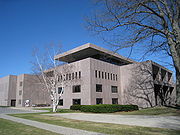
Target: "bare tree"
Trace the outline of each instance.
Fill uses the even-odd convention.
[[[131,70],[128,72],[131,72],[131,77],[129,80],[129,84],[125,90],[125,98],[127,103],[130,104],[139,104],[141,108],[142,107],[152,107],[156,106],[171,105],[173,102],[173,98],[172,100],[173,94],[173,89],[170,89],[174,87],[168,87],[168,83],[166,84],[162,83],[162,80],[156,84],[154,79],[153,74],[152,66],[148,61],[146,62],[142,62],[133,66]]]
[[[118,49],[131,47],[132,48],[135,46],[143,46],[145,50],[145,54],[157,52],[165,52],[172,57],[174,66],[176,71],[176,86],[177,100],[177,104],[180,104],[180,1],[178,0],[97,0],[97,3],[99,11],[95,12],[94,16],[88,18],[87,21],[89,30],[96,32],[102,35],[105,41],[114,46]]]
[[[51,46],[47,48],[44,55],[40,55],[40,51],[39,53],[37,50],[33,52],[33,55],[36,61],[32,62],[33,66],[33,71],[37,76],[40,80],[43,85],[42,87],[44,87],[47,91],[49,94],[52,101],[52,108],[53,112],[56,112],[59,101],[61,98],[63,94],[65,87],[67,87],[72,81],[70,82],[67,78],[71,72],[73,68],[73,66],[68,64],[65,64],[61,62],[54,59],[54,56],[60,53],[61,53],[60,47],[55,48],[55,46],[53,45],[49,45]],[[59,85],[61,89],[59,91],[58,89]]]

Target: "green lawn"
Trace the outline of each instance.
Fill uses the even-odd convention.
[[[180,134],[180,130],[174,130],[158,128],[153,128],[136,126],[132,126],[116,124],[100,123],[84,121],[68,119],[60,117],[47,116],[38,114],[10,114],[13,116],[38,121],[61,126],[75,128],[84,130],[97,132],[109,134],[120,135],[178,135]]]
[[[128,112],[117,112],[113,114],[129,115],[156,115],[161,116],[159,115],[164,116],[180,116],[180,109],[178,109],[167,107],[157,107],[153,108],[149,108],[136,111]]]
[[[41,134],[46,135],[60,135],[52,132],[51,132],[41,129],[30,126],[29,126],[22,124],[18,123],[3,119],[0,118],[0,135],[43,135]]]

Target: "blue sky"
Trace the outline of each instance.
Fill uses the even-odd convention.
[[[0,77],[2,77],[10,74],[17,75],[25,73],[31,73],[31,66],[30,62],[32,59],[32,49],[35,47],[42,49],[47,45],[51,43],[57,44],[61,43],[64,51],[71,49],[83,44],[90,42],[100,46],[108,49],[112,49],[112,48],[104,44],[102,40],[98,37],[94,36],[89,32],[85,29],[84,24],[85,24],[84,17],[89,14],[90,14],[93,9],[93,5],[91,0],[0,0],[0,62]],[[170,62],[170,59],[164,58],[157,59],[157,56],[147,58],[153,60],[163,65],[163,63],[159,62],[165,60]],[[120,54],[128,56],[128,50],[121,50]],[[135,56],[138,54],[134,54],[134,58]]]

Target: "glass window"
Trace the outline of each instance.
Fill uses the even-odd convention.
[[[69,80],[71,80],[71,74],[69,74]]]
[[[115,74],[113,74],[113,79],[115,82]]]
[[[116,75],[116,82],[117,80],[117,73]]]
[[[73,105],[81,105],[81,99],[73,99]]]
[[[96,104],[103,104],[103,99],[101,98],[96,98]]]
[[[21,99],[19,99],[18,103],[21,104]]]
[[[104,72],[102,72],[102,79],[104,79]]]
[[[107,73],[105,71],[105,79],[107,79]]]
[[[110,76],[109,72],[108,75],[108,81],[110,77]]]
[[[118,93],[118,89],[117,86],[111,86],[111,89],[112,93]]]
[[[102,85],[100,84],[96,84],[96,92],[102,92]]]
[[[22,84],[22,80],[20,83],[20,86],[22,86],[23,82]]]
[[[19,90],[19,95],[22,95],[22,90]]]
[[[77,72],[75,72],[75,79],[77,79]]]
[[[111,74],[111,81],[112,79],[112,72]]]
[[[74,73],[72,73],[72,79],[74,79]]]
[[[81,71],[79,71],[79,78],[81,78]]]
[[[97,70],[95,70],[95,76],[97,79]]]
[[[58,94],[60,94],[62,90],[62,87],[58,87]],[[62,94],[63,94],[63,93],[62,92]]]
[[[118,104],[118,98],[112,98],[112,104]]]
[[[81,86],[79,85],[74,85],[73,88],[73,93],[81,92]]]
[[[101,78],[101,75],[99,70],[99,78]]]
[[[58,105],[63,106],[63,99],[60,99]]]

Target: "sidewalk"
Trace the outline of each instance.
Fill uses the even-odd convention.
[[[57,133],[65,135],[106,135],[104,134],[93,132],[91,132],[83,130],[70,128],[59,126],[54,125],[40,122],[24,119],[11,116],[4,114],[0,114],[0,118],[6,119],[9,120],[20,123],[31,126],[42,129]]]
[[[176,116],[153,116],[135,115],[120,115],[104,114],[100,114],[76,113],[58,113],[54,114],[42,114],[45,115],[54,116],[58,117],[62,117],[70,119],[80,120],[96,122],[107,123],[117,124],[130,125],[148,127],[164,128],[171,129],[180,130],[180,117]]]

